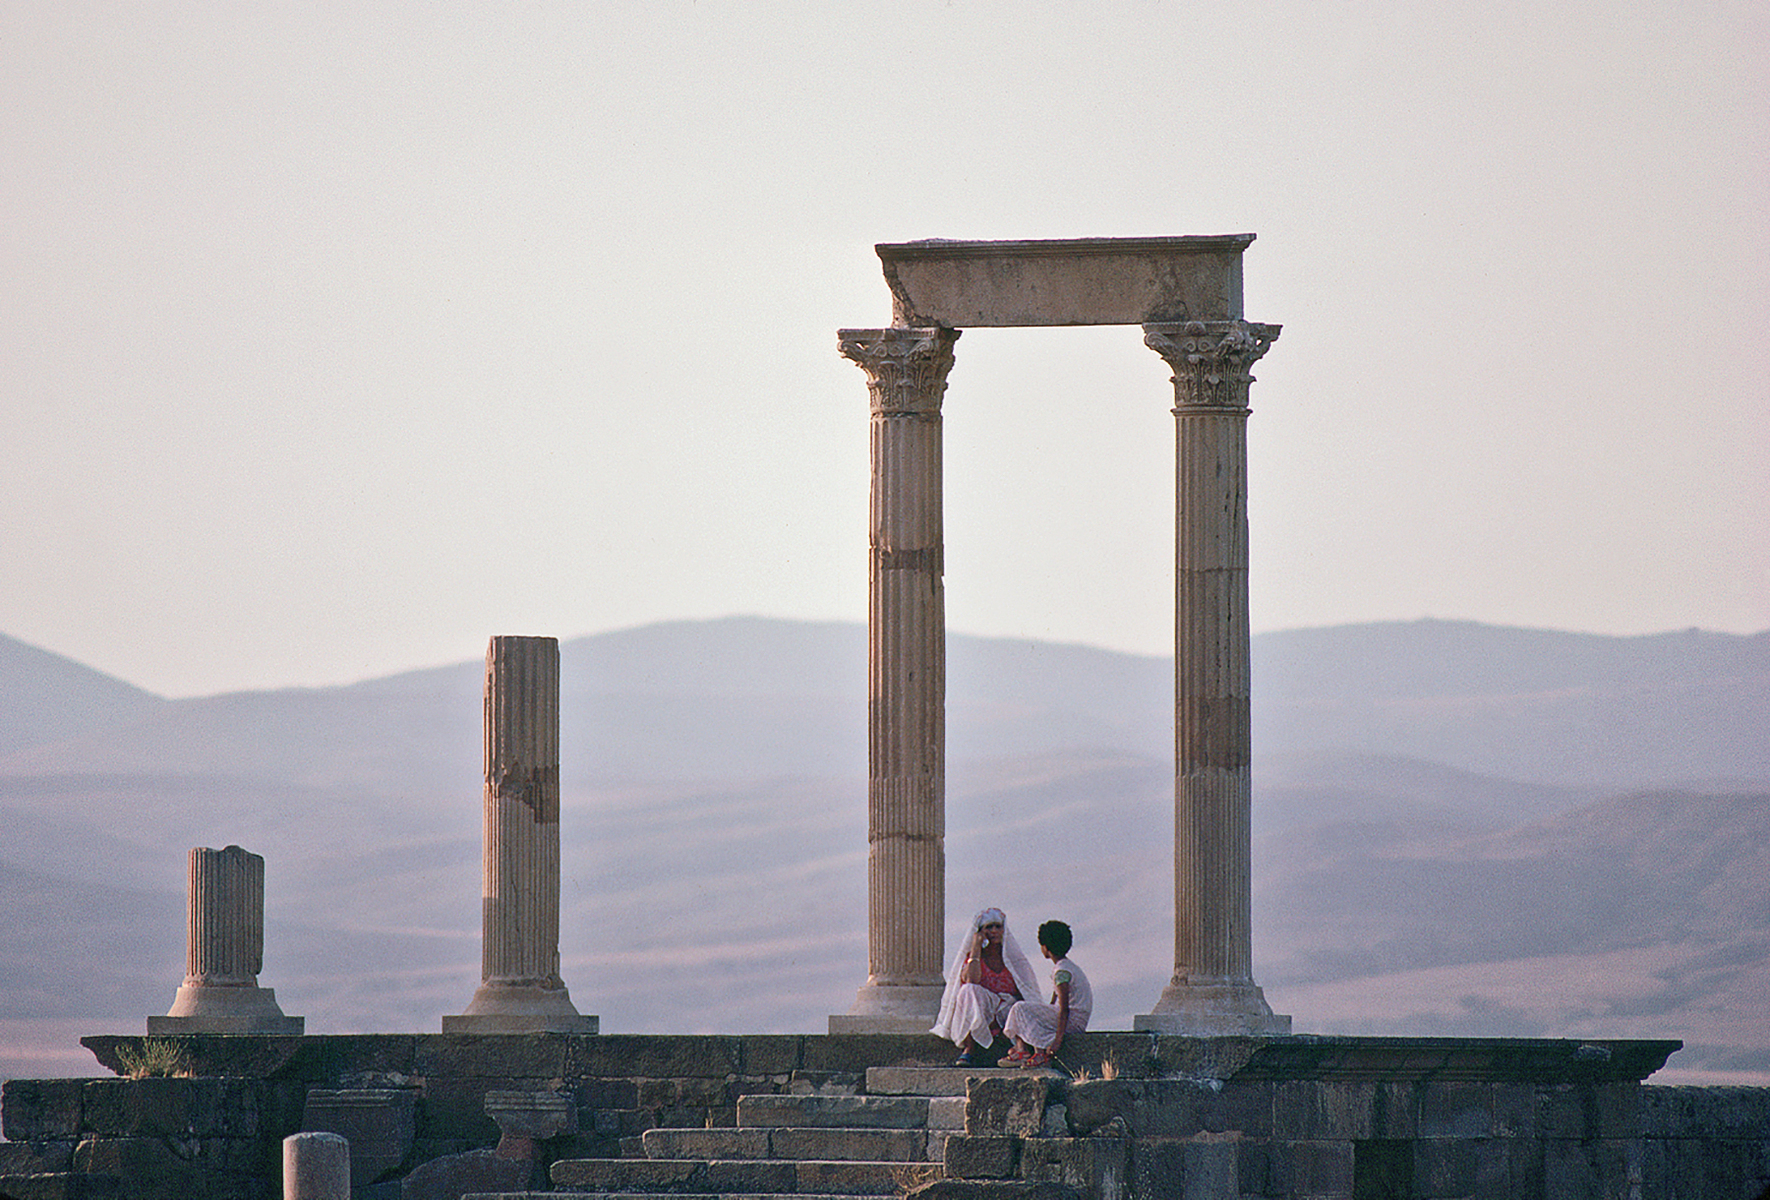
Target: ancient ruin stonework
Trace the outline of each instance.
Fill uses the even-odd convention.
[[[146,1018],[149,1035],[185,1033],[302,1033],[304,1018],[284,1016],[275,999],[274,990],[257,986],[262,967],[264,928],[264,858],[232,844],[220,850],[201,847],[189,851],[187,898],[187,973],[166,1016]]]
[[[484,802],[482,982],[463,1015],[442,1018],[445,1033],[596,1032],[597,1019],[579,1014],[559,973],[559,655],[557,638],[494,636],[487,649],[484,697]]]
[[[1251,976],[1250,770],[1246,427],[1249,368],[1276,340],[1280,327],[1242,320],[1242,255],[1254,235],[990,242],[936,240],[876,246],[893,300],[894,327],[840,330],[840,352],[866,370],[872,406],[871,561],[869,580],[869,974],[849,1013],[830,1016],[830,1033],[927,1030],[937,1016],[944,917],[944,638],[940,408],[962,327],[1141,324],[1148,344],[1173,366],[1177,430],[1175,875],[1176,951],[1168,986],[1136,1027],[1160,1032],[1214,1035],[1288,1033],[1290,1018],[1274,1015]]]

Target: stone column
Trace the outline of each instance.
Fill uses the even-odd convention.
[[[1134,1017],[1136,1029],[1204,1036],[1289,1033],[1290,1019],[1273,1014],[1251,974],[1250,638],[1249,634],[1246,430],[1249,369],[1277,337],[1280,327],[1230,320],[1144,326],[1146,341],[1174,370],[1177,429],[1176,597],[1175,972],[1151,1013]]]
[[[264,858],[231,844],[224,849],[194,848],[188,854],[187,918],[187,975],[167,1016],[147,1018],[149,1036],[192,1033],[303,1033],[304,1019],[284,1016],[271,989],[258,987],[257,977],[263,966]]]
[[[283,1139],[283,1200],[351,1200],[350,1145],[344,1136],[327,1132],[299,1132]]]
[[[830,1016],[830,1033],[924,1033],[937,1018],[942,987],[944,904],[944,625],[941,438],[940,409],[958,330],[932,327],[840,330],[839,351],[866,370],[871,404],[871,458],[869,604],[868,976],[848,1014]]]
[[[482,982],[463,1015],[443,1017],[444,1033],[597,1032],[598,1018],[579,1015],[559,974],[558,951],[560,864],[559,827],[559,656],[557,639],[547,637],[493,637],[487,650],[484,701],[484,823],[482,913]]]

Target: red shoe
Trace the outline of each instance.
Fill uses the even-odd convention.
[[[1006,1063],[1018,1065],[1026,1061],[1029,1056],[1029,1051],[1016,1047],[1007,1052],[1002,1061]]]
[[[1051,1052],[1046,1049],[1037,1049],[1022,1060],[1020,1065],[1030,1069],[1038,1069],[1048,1066],[1052,1058]]]

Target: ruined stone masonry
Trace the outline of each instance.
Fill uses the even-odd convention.
[[[893,327],[839,331],[839,350],[866,370],[872,413],[869,609],[868,976],[849,1012],[829,1017],[829,1032],[920,1032],[938,1013],[944,910],[944,638],[940,411],[960,327],[1140,324],[1148,344],[1174,368],[1176,434],[1175,957],[1169,983],[1137,1029],[1205,1035],[1288,1033],[1289,1017],[1275,1016],[1251,976],[1249,663],[1246,444],[1249,368],[1278,337],[1279,327],[1242,320],[1242,255],[1253,235],[1007,242],[930,241],[877,246],[893,302]]]
[[[209,1033],[301,1033],[304,1019],[285,1016],[275,1000],[274,990],[257,986],[262,966],[264,931],[264,858],[232,844],[221,850],[199,847],[189,851],[187,898],[187,973],[166,1016],[146,1018],[148,1034]]]

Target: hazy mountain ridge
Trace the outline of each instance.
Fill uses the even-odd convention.
[[[1704,1044],[1704,1062],[1770,1071],[1770,1038],[1737,1026],[1770,971],[1769,830],[1770,766],[1737,731],[1770,728],[1770,638],[1679,634],[1620,640],[1424,621],[1256,638],[1255,974],[1302,1031],[1483,1032],[1625,1027]],[[115,690],[60,659],[47,671],[13,670],[15,704],[53,710],[64,690],[122,696],[118,704],[0,729],[0,741],[54,735],[0,757],[1,883],[19,915],[0,941],[0,1017],[86,1015],[104,1029],[132,1029],[167,1005],[181,975],[184,851],[234,841],[267,856],[266,984],[314,1030],[429,1028],[464,1004],[478,979],[480,664],[469,662],[350,685],[170,701]],[[563,971],[577,998],[612,1031],[816,1029],[849,1004],[865,964],[865,630],[856,625],[738,619],[674,623],[563,644]],[[1108,1028],[1149,1007],[1172,962],[1171,664],[1163,659],[956,634],[949,643],[948,915],[954,926],[987,898],[1029,921],[1058,910],[1076,924]],[[1614,754],[1615,731],[1569,716],[1629,707],[1647,742]],[[1639,788],[1677,776],[1746,780],[1727,796]],[[43,983],[98,971],[100,983],[48,1000]],[[1523,961],[1552,964],[1546,985],[1507,984]],[[1574,970],[1579,963],[1623,963],[1640,978]],[[33,660],[0,640],[0,673]],[[1513,763],[1540,766],[1554,737],[1557,770],[1506,772]],[[1619,796],[1610,780],[1637,770],[1637,791]],[[107,933],[132,919],[153,927],[132,938]],[[1383,1015],[1377,996],[1414,1006]],[[1466,727],[1445,714],[1485,714]],[[89,1069],[75,1048],[65,1069]]]

